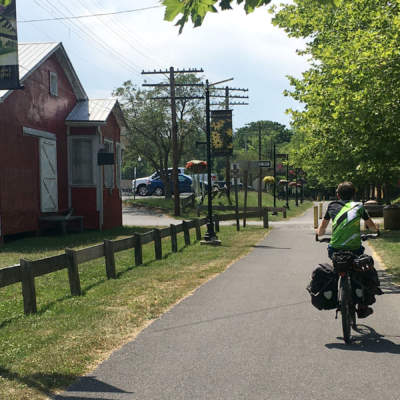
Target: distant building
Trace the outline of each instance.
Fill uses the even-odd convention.
[[[73,208],[74,214],[83,216],[85,229],[108,229],[122,224],[122,208],[120,184],[122,141],[126,126],[118,101],[114,99],[89,100],[61,43],[19,44],[19,74],[24,90],[0,90],[0,240],[6,235],[39,230],[39,216],[62,214]],[[105,151],[114,154],[115,164],[100,166],[97,162],[98,151]]]

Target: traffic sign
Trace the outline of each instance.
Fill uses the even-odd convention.
[[[287,159],[288,155],[289,154],[276,154],[277,159],[278,158],[282,158]]]

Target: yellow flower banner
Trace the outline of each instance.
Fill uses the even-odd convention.
[[[19,81],[18,62],[18,47],[17,34],[16,11],[16,0],[0,0],[0,89],[16,89],[20,87]]]
[[[228,156],[232,155],[233,151],[232,123],[232,110],[212,110],[211,113],[211,148],[213,156]]]

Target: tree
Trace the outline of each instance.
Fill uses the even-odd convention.
[[[119,98],[129,127],[128,146],[125,156],[128,165],[135,163],[139,155],[151,165],[153,169],[160,172],[160,176],[164,184],[166,197],[171,195],[170,184],[170,177],[168,171],[172,151],[171,130],[171,120],[169,100],[156,100],[155,97],[169,96],[168,90],[163,86],[152,90],[144,90],[136,88],[131,81],[127,81],[120,87],[115,90],[113,94]],[[178,163],[182,158],[183,154],[190,152],[190,144],[194,143],[195,139],[201,137],[204,118],[202,103],[198,100],[181,100],[176,100],[178,133]],[[177,87],[175,96],[180,97],[198,95],[199,88]],[[185,75],[177,78],[176,83],[198,83],[200,79],[193,75]]]
[[[291,110],[295,135],[296,148],[292,147],[291,155],[307,172],[309,176],[317,177],[319,182],[329,186],[341,180],[351,179],[360,186],[370,183],[377,185],[391,182],[399,175],[398,156],[400,152],[400,115],[399,98],[400,76],[398,66],[399,52],[399,5],[373,0],[343,0],[338,8],[324,7],[312,0],[303,0],[274,9],[275,16],[273,22],[284,29],[290,36],[308,39],[307,47],[299,53],[310,56],[311,68],[303,74],[302,79],[289,78],[293,89],[286,93],[305,105],[302,111]]]

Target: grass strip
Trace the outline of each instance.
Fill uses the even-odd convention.
[[[173,199],[166,199],[163,197],[157,198],[137,197],[134,202],[133,199],[124,201],[127,205],[151,208],[161,211],[172,216],[174,212],[174,203]],[[289,209],[287,213],[288,217],[296,216],[301,214],[312,205],[312,201],[304,201],[301,204],[299,196],[297,207],[293,199],[289,200]],[[258,193],[253,191],[248,192],[247,207],[258,207]],[[193,218],[197,217],[196,208],[187,207],[182,212],[180,219],[185,218]],[[273,207],[273,197],[271,194],[262,192],[262,207],[268,206]],[[218,196],[213,199],[213,205],[218,206],[226,206],[230,205],[226,196]],[[239,208],[243,208],[244,202],[244,192],[240,191],[238,194],[238,198]],[[270,215],[270,220],[273,221],[283,220],[282,213],[278,213],[278,215]],[[276,199],[276,207],[281,207],[286,206],[286,201],[281,199]],[[235,200],[234,191],[231,194],[232,205],[235,205]],[[202,210],[202,216],[206,215],[207,211]],[[203,205],[207,206],[207,196],[203,204]],[[216,213],[224,213],[221,211],[216,211]],[[227,213],[231,213],[235,211],[227,211]]]
[[[79,265],[83,296],[73,298],[69,293],[68,278],[65,270],[37,278],[35,282],[37,291],[38,313],[30,316],[24,316],[20,284],[1,289],[0,319],[0,398],[10,400],[37,400],[46,399],[47,395],[66,387],[78,377],[91,370],[114,350],[135,337],[140,330],[197,287],[225,269],[233,261],[249,252],[254,244],[264,237],[267,231],[259,226],[250,226],[238,232],[232,226],[222,226],[219,235],[223,246],[201,246],[192,232],[190,246],[184,246],[183,235],[179,234],[178,253],[171,253],[169,237],[163,240],[163,260],[154,261],[154,246],[150,244],[143,247],[143,266],[134,267],[133,250],[127,250],[116,254],[118,278],[110,281],[105,278],[104,261],[100,259]],[[21,253],[27,258],[35,258],[39,255],[35,250],[37,237],[19,244],[7,244],[0,256],[7,254],[9,258],[19,259]],[[61,251],[65,247],[72,247],[67,238],[55,238],[53,243],[45,241],[47,248],[40,253],[40,257]],[[75,236],[75,247],[82,247],[99,242],[101,233],[92,233],[95,237]],[[121,230],[104,235],[108,238],[119,237]]]
[[[369,242],[368,243],[376,252],[382,260],[388,272],[393,275],[393,281],[400,285],[400,231],[391,231],[383,230],[381,234],[380,238]]]

